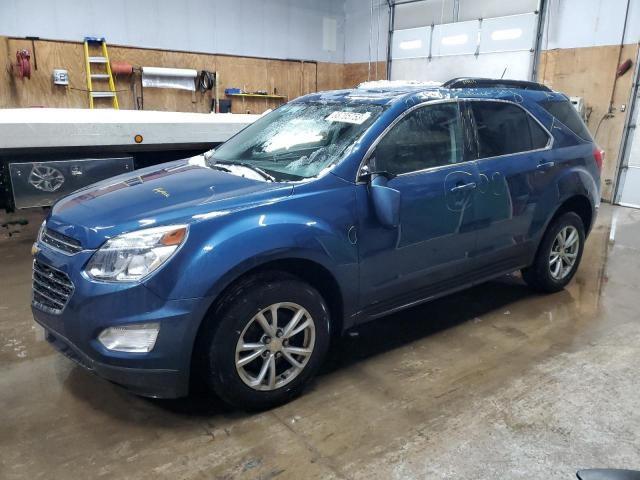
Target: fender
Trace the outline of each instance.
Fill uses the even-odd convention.
[[[244,219],[261,226],[250,229],[246,229],[234,223],[210,239],[214,247],[207,256],[199,260],[200,267],[213,274],[214,283],[205,282],[202,296],[216,297],[233,281],[248,271],[272,261],[297,259],[312,261],[327,270],[337,281],[339,285],[357,285],[358,269],[356,247],[349,242],[346,232],[336,232],[328,225],[309,218],[277,218],[277,215],[260,215]]]
[[[349,230],[354,225],[355,199],[354,186],[331,175],[327,182],[319,182],[319,188],[300,189],[298,193],[261,203],[240,211],[220,212],[219,216],[191,224],[184,256],[179,253],[161,272],[149,279],[147,286],[158,295],[166,299],[205,298],[211,303],[233,281],[248,271],[268,262],[279,260],[305,260],[313,262],[326,270],[341,288],[342,299],[357,298],[359,284],[357,247],[349,238]],[[318,208],[318,205],[333,204],[331,209]],[[351,307],[344,305],[346,311],[350,311]]]

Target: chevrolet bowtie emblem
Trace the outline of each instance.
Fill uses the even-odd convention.
[[[164,188],[160,187],[156,188],[154,188],[153,191],[165,197],[169,197],[170,195]]]
[[[31,248],[31,255],[35,257],[38,253],[39,253],[40,249],[37,244],[38,243],[33,243],[32,247]]]

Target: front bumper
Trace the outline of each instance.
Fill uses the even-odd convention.
[[[94,360],[62,336],[49,330],[43,325],[46,333],[45,338],[58,351],[87,370],[105,379],[117,384],[138,395],[156,398],[176,398],[184,396],[188,393],[188,376],[178,370],[160,369],[134,368],[110,365]]]
[[[142,283],[123,284],[95,282],[87,278],[81,271],[93,252],[81,252],[75,255],[66,255],[40,243],[40,251],[35,255],[38,261],[66,274],[74,284],[74,290],[61,313],[53,313],[32,304],[33,317],[45,330],[47,340],[59,351],[85,368],[106,379],[118,384],[139,395],[161,398],[176,398],[188,394],[192,351],[199,326],[209,305],[206,298],[167,300],[161,298],[151,291]],[[109,326],[156,322],[160,324],[160,330],[154,348],[148,353],[117,352],[106,349],[97,339],[101,331]]]

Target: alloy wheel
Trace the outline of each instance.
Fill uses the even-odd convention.
[[[236,371],[244,383],[255,390],[266,391],[276,390],[291,382],[303,371],[313,352],[316,336],[314,320],[307,310],[296,303],[283,302],[271,305],[259,311],[248,323],[242,332],[236,346],[235,357]]]
[[[549,270],[552,278],[556,280],[562,280],[570,274],[573,269],[579,252],[580,242],[580,237],[577,229],[573,226],[569,225],[562,228],[558,233],[553,242],[549,258]]]
[[[28,181],[32,186],[39,190],[47,192],[53,192],[57,190],[61,187],[65,180],[64,176],[58,169],[44,165],[35,165],[31,170]]]

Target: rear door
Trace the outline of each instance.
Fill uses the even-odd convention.
[[[480,178],[474,204],[474,212],[478,238],[476,253],[477,265],[488,274],[520,267],[527,263],[533,249],[532,224],[536,208],[546,188],[550,183],[557,168],[550,150],[552,138],[548,131],[524,108],[512,102],[493,100],[470,100],[465,102],[475,135],[476,155]]]

